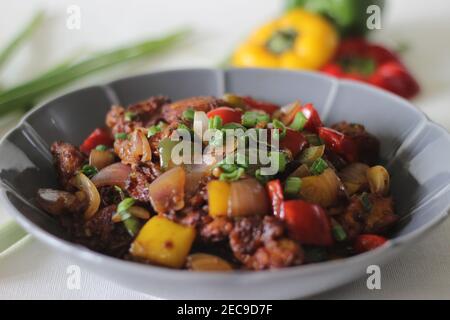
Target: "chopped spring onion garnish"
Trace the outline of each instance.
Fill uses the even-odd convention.
[[[135,199],[131,198],[126,198],[120,202],[117,208],[117,212],[121,218],[122,222],[123,222],[125,227],[131,236],[133,236],[137,234],[139,227],[139,223],[138,219],[132,216],[128,211],[134,204],[135,203]]]
[[[252,111],[248,111],[247,113],[246,111],[242,117],[242,125],[246,127],[253,127],[257,125],[258,123],[262,122],[266,122],[270,121],[270,117],[268,114],[259,112]]]
[[[319,136],[315,134],[306,134],[304,135],[308,142],[311,146],[318,146],[323,145],[323,142]]]
[[[367,192],[365,192],[361,194],[360,199],[361,205],[362,203],[363,208],[366,212],[370,212],[372,209],[372,204],[370,200]]]
[[[222,127],[222,118],[218,116],[214,116],[213,118],[209,119],[208,126],[209,129],[216,129],[220,130]]]
[[[232,123],[228,123],[224,125],[223,124],[222,130],[233,129],[233,130],[236,129],[240,129],[245,130],[245,127],[242,125],[237,123],[231,122]]]
[[[326,161],[321,158],[316,159],[311,166],[310,170],[313,175],[319,175],[323,173],[325,169],[329,168],[328,167],[328,163],[327,165]]]
[[[124,117],[125,121],[131,121],[136,117],[136,113],[130,111],[126,111]]]
[[[95,175],[98,171],[94,166],[88,165],[84,165],[81,170],[81,172],[85,175],[90,178]]]
[[[189,121],[193,121],[194,119],[195,110],[191,108],[188,108],[190,109],[185,110],[182,115],[183,120]]]
[[[295,117],[291,124],[290,123],[290,128],[293,128],[291,129],[299,131],[303,130],[305,125],[307,121],[307,119],[303,113],[302,112],[298,112]]]
[[[95,149],[98,151],[104,151],[108,150],[108,147],[104,145],[100,144],[101,145],[97,145]]]
[[[128,134],[124,132],[120,132],[122,133],[116,133],[114,137],[115,137],[116,140],[124,140],[128,138]]]
[[[332,234],[336,241],[343,241],[347,239],[347,235],[344,229],[335,219],[331,219],[332,227]]]
[[[223,181],[235,181],[239,179],[244,173],[245,170],[242,168],[237,168],[237,169],[229,173],[221,173],[219,179]]]
[[[126,211],[135,204],[135,199],[131,198],[126,198],[120,202],[117,208],[117,213],[125,212]]]
[[[262,169],[257,169],[255,172],[255,178],[260,182],[264,184],[265,183],[269,180],[270,180],[271,176],[267,175],[262,175],[261,170]]]
[[[301,186],[301,179],[298,177],[288,177],[285,182],[284,191],[287,195],[295,196],[296,195],[299,193]]]
[[[157,133],[161,131],[161,129],[156,125],[154,125],[150,127],[147,130],[147,137],[149,138],[156,134]]]
[[[275,163],[270,165],[277,167],[278,168],[278,172],[282,172],[285,170],[287,162],[287,158],[285,153],[276,151],[272,151],[270,155],[271,155],[271,159],[274,159]]]
[[[125,195],[123,191],[119,186],[115,185],[114,188],[119,195],[122,200],[125,199]]]
[[[276,119],[274,119],[272,123],[274,129],[278,129],[279,130],[274,130],[272,136],[274,139],[279,140],[285,137],[286,135],[286,128],[284,124],[280,121]]]

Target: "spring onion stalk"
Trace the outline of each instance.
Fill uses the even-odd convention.
[[[71,64],[67,66],[54,69],[51,73],[47,73],[15,87],[0,93],[0,116],[17,108],[22,107],[34,102],[37,99],[73,81],[99,70],[132,60],[138,58],[151,55],[162,51],[169,48],[186,35],[187,31],[180,31],[161,38],[148,40],[126,47],[106,52],[99,53],[76,63]]]
[[[17,48],[28,38],[32,35],[32,34],[42,22],[44,18],[44,12],[38,12],[27,24],[12,40],[2,51],[0,54],[0,68],[4,64]]]
[[[298,194],[300,190],[301,186],[301,179],[298,177],[288,177],[285,182],[284,191],[287,195],[294,196]]]
[[[23,230],[15,221],[11,220],[1,225],[0,226],[0,253],[6,250],[20,240],[27,235],[26,231]]]

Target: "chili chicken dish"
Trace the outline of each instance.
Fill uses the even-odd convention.
[[[106,116],[105,124],[100,124],[80,146],[61,141],[53,142],[51,150],[60,187],[56,189],[38,189],[36,203],[63,227],[71,241],[107,255],[131,261],[172,268],[205,271],[258,270],[281,268],[343,258],[374,249],[387,242],[386,233],[398,222],[389,188],[389,172],[379,164],[380,141],[360,124],[342,122],[326,127],[313,105],[296,102],[281,106],[247,96],[226,94],[222,97],[194,97],[175,101],[163,96],[155,96],[127,107],[114,104]],[[184,162],[173,155],[178,153]]]

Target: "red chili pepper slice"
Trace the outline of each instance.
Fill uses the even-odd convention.
[[[250,108],[260,110],[265,112],[269,114],[272,114],[280,108],[278,105],[271,103],[258,100],[255,100],[255,99],[251,97],[245,96],[246,97],[242,97],[242,99],[246,105],[248,105]]]
[[[222,119],[222,123],[225,124],[233,122],[237,123],[241,123],[242,112],[241,110],[228,107],[219,107],[208,112],[207,114],[208,118],[213,118],[214,116],[218,116]]]
[[[88,155],[92,149],[99,145],[112,146],[112,145],[114,141],[108,131],[102,128],[96,128],[85,140],[80,147],[80,150]]]
[[[325,144],[330,150],[343,157],[350,162],[354,162],[358,161],[359,156],[358,151],[358,147],[356,143],[353,138],[347,136],[340,132],[330,128],[324,127],[318,128],[319,137],[323,140]]]
[[[382,245],[388,241],[389,240],[384,237],[372,234],[363,234],[358,236],[357,236],[354,243],[354,249],[357,253],[361,253],[369,251],[374,249]]]
[[[330,220],[324,209],[321,206],[301,200],[284,201],[284,210],[285,220],[291,236],[302,244],[322,246],[329,246],[333,244],[332,229]]]
[[[283,189],[279,180],[277,179],[278,180],[273,180],[269,181],[266,185],[266,188],[270,198],[274,215],[280,218],[284,218],[283,202],[284,198],[283,193]]]
[[[280,141],[280,148],[290,150],[290,151],[294,157],[300,153],[306,146],[308,142],[304,135],[300,132],[287,128],[286,129],[286,134]]]

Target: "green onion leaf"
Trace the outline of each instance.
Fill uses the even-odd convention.
[[[242,125],[246,127],[253,127],[256,125],[257,121],[257,116],[256,112],[255,112],[247,111],[249,112],[245,112],[241,119],[242,121]]]
[[[90,178],[96,174],[98,173],[98,171],[94,166],[88,165],[84,165],[81,170],[81,172],[89,178]]]
[[[274,158],[275,164],[272,164],[272,166],[274,166],[278,168],[278,171],[279,173],[284,171],[286,167],[287,162],[287,158],[285,153],[277,151],[272,151],[270,155],[271,159]]]
[[[370,202],[369,196],[367,192],[363,192],[359,198],[364,210],[367,212],[369,212],[371,211],[373,206],[372,205],[371,200]]]
[[[260,182],[264,184],[268,182],[272,177],[268,175],[262,175],[261,170],[262,169],[257,169],[255,172],[255,178]]]
[[[125,112],[124,117],[125,121],[131,121],[136,117],[136,113],[130,111],[126,111],[128,112]]]
[[[344,241],[347,239],[347,235],[344,229],[335,219],[331,219],[332,225],[332,234],[336,241]]]
[[[220,130],[222,127],[222,118],[218,116],[214,116],[213,118],[209,119],[208,124],[208,128],[211,129],[215,129]]]
[[[221,173],[219,179],[223,181],[235,181],[239,179],[244,173],[245,170],[242,168],[237,168],[237,169],[231,172],[227,173]]]
[[[100,144],[101,145],[97,145],[95,149],[99,151],[104,151],[108,150],[108,147],[104,145]]]
[[[114,184],[114,188],[119,195],[122,200],[125,199],[125,195],[123,191],[119,186],[115,185]]]
[[[124,132],[120,132],[122,133],[116,133],[114,137],[115,137],[116,140],[124,140],[128,138],[128,134]]]
[[[182,117],[184,120],[189,121],[193,121],[194,119],[195,110],[191,108],[187,109],[183,112]]]
[[[321,158],[319,158],[313,162],[310,168],[311,173],[314,175],[318,175],[322,174],[324,170],[328,168],[328,163],[327,165],[326,161]]]
[[[123,212],[125,212],[134,205],[135,201],[135,199],[131,198],[126,198],[120,202],[117,208],[117,213],[120,214]]]
[[[305,125],[307,121],[307,119],[303,113],[301,112],[297,112],[294,119],[290,125],[290,128],[294,130],[301,131],[303,130]]]
[[[302,181],[301,180],[299,177],[288,177],[285,182],[284,191],[287,195],[294,196],[298,194],[300,190]]]
[[[272,124],[274,128],[279,130],[279,136],[280,138],[284,138],[286,135],[286,127],[283,122],[279,121],[281,120],[274,119],[272,122]]]
[[[318,135],[314,134],[306,134],[304,135],[307,140],[309,144],[309,145],[314,146],[319,146],[324,144],[320,137]]]
[[[147,130],[147,137],[149,138],[156,134],[157,133],[161,131],[160,127],[156,126],[158,125],[154,125],[150,127]]]
[[[122,221],[125,227],[129,234],[133,237],[138,233],[140,225],[140,223],[138,219],[132,216],[130,216],[130,217]]]
[[[231,122],[232,123],[228,123],[224,125],[223,124],[222,130],[233,129],[233,130],[238,129],[246,130],[244,129],[246,128],[242,125],[237,123]]]

